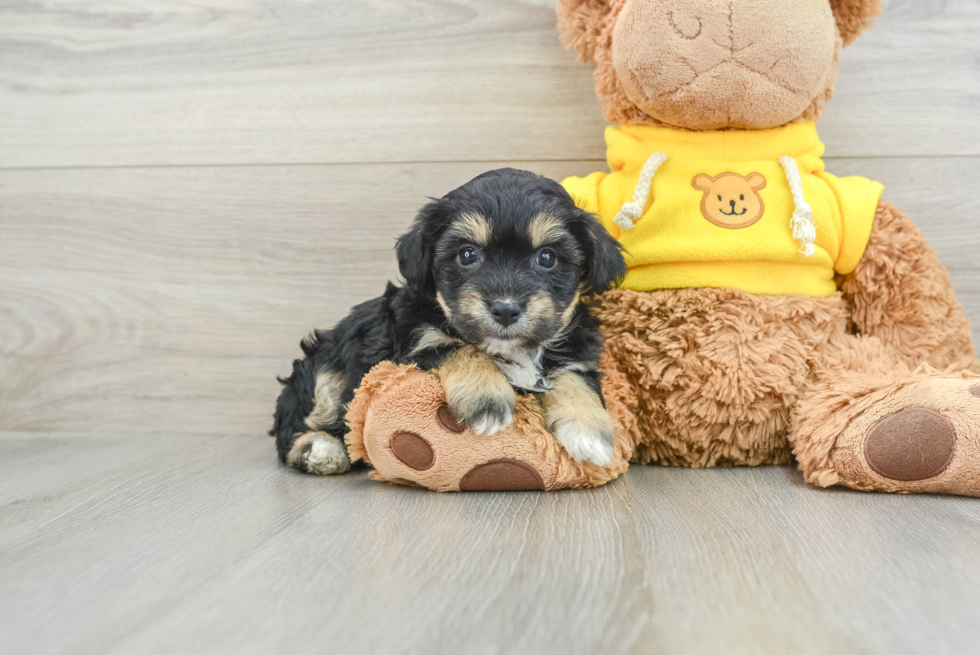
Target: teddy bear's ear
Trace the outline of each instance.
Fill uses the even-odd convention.
[[[845,46],[853,42],[862,31],[871,27],[875,19],[884,8],[882,0],[830,0],[830,4]]]
[[[712,187],[714,183],[714,178],[706,174],[698,174],[692,181],[692,185],[696,190],[705,191],[709,191]]]
[[[602,19],[610,12],[612,0],[559,0],[557,9],[558,23],[561,33],[561,40],[566,47],[577,51],[581,60],[588,62],[593,60],[595,49],[602,30]]]
[[[762,175],[758,173],[752,173],[747,177],[747,181],[749,185],[752,190],[757,191],[762,189],[766,187],[767,183],[766,178]]]

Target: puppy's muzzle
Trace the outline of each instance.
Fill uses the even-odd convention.
[[[517,303],[512,301],[494,300],[490,306],[490,312],[495,322],[504,327],[508,327],[514,324],[520,318],[523,313],[523,308]]]

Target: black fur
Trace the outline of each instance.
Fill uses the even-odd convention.
[[[305,358],[294,361],[292,374],[283,380],[271,435],[276,437],[279,456],[283,463],[297,436],[311,430],[305,421],[314,407],[314,390],[319,372],[343,372],[347,379],[339,400],[346,407],[365,374],[380,361],[391,360],[400,364],[415,363],[425,371],[436,368],[463,343],[480,347],[494,339],[526,348],[544,347],[538,369],[544,379],[570,369],[580,373],[599,394],[598,360],[602,349],[598,323],[585,303],[577,302],[580,292],[600,294],[620,281],[627,271],[620,247],[592,215],[575,207],[572,199],[558,183],[525,171],[502,169],[483,174],[440,199],[434,199],[421,210],[409,231],[397,240],[396,251],[404,287],[389,283],[383,296],[360,304],[332,330],[316,330],[301,343]],[[526,323],[507,327],[493,321],[488,309],[492,300],[504,297],[526,309],[535,297],[547,296],[554,310],[534,319],[526,312]],[[532,220],[543,213],[553,217],[564,227],[564,236],[535,250],[527,233]],[[464,215],[482,216],[489,223],[492,236],[488,244],[472,244],[456,232]],[[417,351],[418,340],[428,327],[436,329],[455,342]],[[342,410],[333,424],[314,426],[319,430],[341,438],[346,431]],[[464,267],[460,252],[469,246],[479,249],[479,263]],[[537,256],[543,248],[551,251],[559,262],[551,269],[543,268]],[[439,300],[452,312],[448,318]]]

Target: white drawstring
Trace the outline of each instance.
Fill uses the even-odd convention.
[[[812,209],[805,199],[802,182],[797,163],[793,157],[784,156],[778,159],[783,168],[791,191],[794,203],[794,211],[790,222],[793,238],[800,243],[800,252],[808,257],[814,256],[817,227],[813,219]],[[653,179],[658,169],[669,159],[664,152],[654,152],[644,165],[635,188],[632,202],[624,204],[614,218],[614,223],[625,231],[631,230],[642,215],[649,199]]]
[[[668,160],[668,156],[661,152],[654,152],[644,165],[634,191],[633,202],[624,204],[620,210],[614,218],[614,222],[625,231],[632,229],[635,223],[642,215],[648,201],[654,176],[661,165]]]
[[[812,208],[805,200],[801,176],[795,159],[784,155],[779,161],[785,172],[792,194],[795,208],[790,223],[793,236],[800,244],[800,252],[808,257],[813,257],[815,250],[814,245],[816,238],[817,227],[813,220]]]

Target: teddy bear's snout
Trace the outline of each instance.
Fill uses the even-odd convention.
[[[749,128],[754,129],[777,127],[799,116],[829,86],[837,42],[834,19],[829,3],[799,3],[794,0],[707,0],[697,3],[667,2],[639,2],[628,1],[617,18],[613,40],[613,58],[617,74],[629,99],[650,116],[668,124],[693,129]],[[770,29],[773,24],[781,25],[779,30]]]

